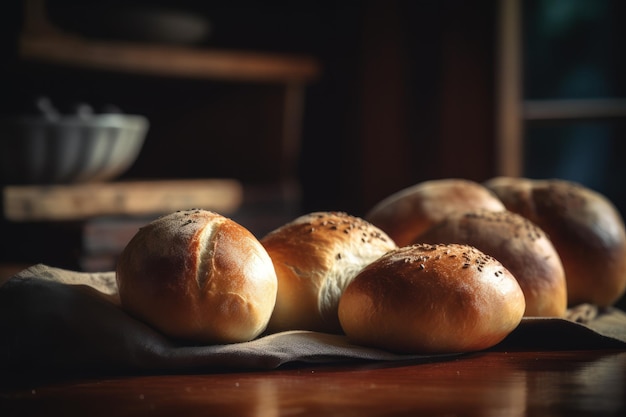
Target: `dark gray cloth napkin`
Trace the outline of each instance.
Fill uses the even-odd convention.
[[[353,360],[386,361],[428,361],[445,359],[456,355],[402,355],[351,344],[346,336],[304,331],[292,331],[263,336],[250,342],[225,345],[193,346],[177,344],[120,309],[114,272],[87,274],[40,265],[36,265],[21,272],[6,282],[0,289],[0,371],[53,375],[57,373],[70,374],[74,372],[118,374],[141,372],[210,372],[234,370],[273,369],[289,363],[330,363]],[[626,349],[626,313],[616,309],[601,310],[591,306],[581,306],[572,310],[568,319],[540,318],[525,318],[517,329],[495,349]]]

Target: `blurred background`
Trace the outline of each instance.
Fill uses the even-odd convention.
[[[519,175],[535,178],[556,177],[578,181],[606,195],[626,215],[626,122],[625,2],[618,0],[462,0],[270,1],[232,0],[128,1],[10,0],[1,4],[2,52],[0,111],[4,116],[42,112],[36,103],[45,96],[61,114],[75,113],[86,102],[95,114],[113,106],[120,113],[145,116],[150,125],[141,150],[131,166],[112,181],[211,179],[234,179],[243,187],[241,204],[227,213],[259,236],[301,213],[317,210],[341,210],[360,216],[381,199],[402,188],[432,178],[461,177],[481,182],[497,175]],[[99,235],[85,230],[93,218],[61,221],[3,221],[4,235],[39,236],[46,229],[56,241],[74,239],[62,253],[51,253],[49,244],[36,255],[41,263],[52,259],[63,266],[85,269],[108,268],[114,256],[98,254],[88,263],[84,241]],[[118,247],[149,213],[139,219],[107,213],[106,225],[119,227]],[[15,244],[17,238],[3,248],[3,258],[31,262],[22,254],[38,252]]]

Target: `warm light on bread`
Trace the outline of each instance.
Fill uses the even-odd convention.
[[[602,194],[576,183],[562,180],[533,180],[525,178],[497,177],[485,183],[501,200],[509,210],[520,214],[539,226],[548,234],[562,261],[565,272],[568,296],[568,304],[572,306],[583,303],[591,303],[600,306],[609,306],[616,302],[626,291],[626,234],[622,217],[614,205]]]
[[[519,284],[509,271],[495,259],[470,246],[453,244],[447,245],[418,244],[400,248],[383,256],[366,267],[354,278],[341,297],[338,312],[341,324],[349,339],[354,343],[402,353],[425,354],[477,351],[491,347],[503,340],[521,321],[525,307],[525,299]]]
[[[140,229],[127,245],[119,258],[116,274],[122,306],[128,312],[170,337],[200,343],[229,343],[247,341],[253,339],[265,330],[274,306],[277,292],[277,280],[271,259],[261,244],[246,228],[227,218],[209,211],[194,209],[170,214],[159,218]]]
[[[567,294],[564,270],[559,256],[551,241],[541,229],[527,219],[515,213],[506,210],[497,212],[485,211],[475,211],[451,214],[444,220],[427,231],[418,238],[421,243],[455,243],[473,246],[498,260],[517,280],[524,293],[526,302],[525,316],[546,317],[564,317],[567,307]]]
[[[378,203],[366,214],[365,219],[383,230],[400,246],[408,245],[429,228],[443,219],[452,212],[480,209],[495,211],[504,210],[505,208],[501,201],[490,191],[481,184],[468,180],[451,178],[425,181],[399,191],[389,196]]]
[[[395,244],[384,232],[360,218],[341,212],[316,212],[301,216],[289,223],[278,228],[261,239],[274,264],[278,279],[278,293],[275,308],[267,330],[273,332],[288,330],[307,330],[336,333],[342,332],[337,315],[337,306],[343,290],[357,273],[364,267],[388,251],[396,248]]]

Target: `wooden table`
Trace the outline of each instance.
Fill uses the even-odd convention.
[[[466,355],[450,360],[425,363],[364,363],[316,366],[304,365],[264,372],[244,372],[186,375],[133,376],[84,379],[26,386],[19,389],[5,390],[0,393],[0,416],[60,415],[65,416],[173,415],[182,416],[360,416],[404,415],[411,416],[626,416],[626,351],[595,350],[589,351],[510,352],[484,352]]]

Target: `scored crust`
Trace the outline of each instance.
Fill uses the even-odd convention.
[[[227,343],[251,340],[265,329],[275,303],[277,282],[271,259],[261,244],[247,229],[233,221],[216,213],[197,209],[177,212],[161,217],[141,228],[126,246],[119,258],[116,273],[122,307],[131,314],[149,324],[165,334],[174,338],[203,343]]]

